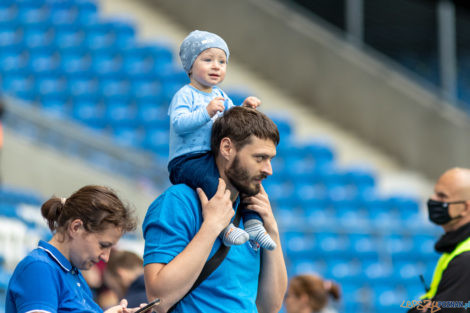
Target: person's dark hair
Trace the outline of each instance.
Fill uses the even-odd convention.
[[[290,286],[289,291],[293,293],[296,297],[300,297],[302,294],[306,294],[308,297],[312,312],[316,312],[322,310],[327,304],[330,296],[334,298],[335,300],[339,300],[340,296],[340,289],[338,285],[332,281],[326,280],[314,275],[299,275],[292,278],[290,282]]]
[[[81,220],[86,231],[96,233],[103,231],[110,225],[120,228],[125,232],[136,229],[136,221],[129,207],[120,200],[113,190],[106,187],[89,185],[81,188],[73,194],[67,199],[63,198],[53,197],[48,200],[42,205],[41,210],[42,215],[46,220],[51,231],[64,232],[70,222],[76,219]]]
[[[258,138],[265,140],[269,139],[277,146],[279,143],[280,138],[278,129],[274,122],[268,117],[260,111],[251,108],[243,107],[233,107],[227,111],[219,118],[213,124],[211,136],[211,148],[214,155],[217,156],[220,146],[221,140],[226,137],[230,138],[234,144],[236,149],[239,150],[244,146],[249,143],[253,135]]]
[[[108,261],[105,270],[115,276],[117,276],[118,268],[133,269],[139,267],[143,267],[143,261],[141,257],[134,253],[129,251],[123,250],[122,251],[118,250],[112,250]]]

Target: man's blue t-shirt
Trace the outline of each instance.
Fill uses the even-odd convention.
[[[216,270],[191,293],[178,304],[174,312],[199,312],[203,313],[218,312],[242,312],[246,313],[257,312],[256,301],[258,286],[258,278],[260,271],[260,250],[256,251],[247,243],[239,246],[232,246],[226,257]],[[143,223],[143,231],[145,242],[144,265],[152,263],[162,263],[166,264],[183,251],[199,230],[203,220],[199,198],[196,192],[188,186],[181,184],[169,188],[150,205]],[[217,251],[221,244],[221,239],[216,239],[209,258]],[[234,206],[238,207],[238,198]]]
[[[58,249],[46,242],[40,241],[37,248],[28,254],[17,266],[9,283],[6,299],[6,312],[11,313],[21,313],[33,311],[56,313],[74,312],[89,313],[103,313],[102,309],[93,301],[92,294],[86,282],[78,269],[73,266]]]

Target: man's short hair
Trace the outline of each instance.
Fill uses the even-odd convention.
[[[211,140],[211,148],[215,157],[218,154],[221,140],[226,137],[230,138],[234,144],[236,149],[239,150],[249,143],[252,135],[260,139],[266,140],[270,140],[277,146],[280,140],[279,132],[274,122],[268,117],[260,111],[250,108],[237,106],[230,109],[214,122],[212,129]]]

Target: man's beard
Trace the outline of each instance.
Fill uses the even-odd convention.
[[[241,166],[239,160],[238,156],[236,156],[231,166],[226,171],[225,169],[225,174],[231,184],[241,193],[245,196],[252,196],[257,194],[260,190],[260,184],[256,184],[252,187],[252,180],[261,180],[267,177],[261,174],[260,176],[256,177],[251,177],[246,169]]]

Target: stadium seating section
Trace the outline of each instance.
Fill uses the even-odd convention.
[[[174,92],[189,80],[173,58],[173,47],[157,42],[140,42],[136,35],[136,30],[131,20],[122,18],[103,18],[96,3],[89,0],[1,0],[0,5],[0,71],[2,92],[42,108],[45,114],[78,121],[85,126],[114,136],[118,145],[146,149],[155,153],[165,166],[168,153],[168,105]],[[280,225],[289,275],[310,272],[316,272],[341,284],[344,298],[339,312],[402,312],[401,304],[403,300],[416,300],[424,290],[418,275],[423,274],[426,282],[430,283],[437,255],[433,249],[437,227],[430,226],[421,213],[416,199],[401,195],[383,196],[378,193],[375,170],[364,165],[344,168],[337,164],[333,142],[321,139],[301,143],[296,140],[292,121],[284,116],[272,115],[280,130],[282,136],[277,156],[273,161],[274,175],[266,180],[265,185]],[[0,191],[0,259],[3,265],[0,271],[0,301],[4,302],[4,294],[14,263],[36,244],[38,238],[47,238],[47,230],[39,215],[40,198],[32,193],[3,187]],[[244,96],[243,92],[228,92],[235,104],[240,104]]]

